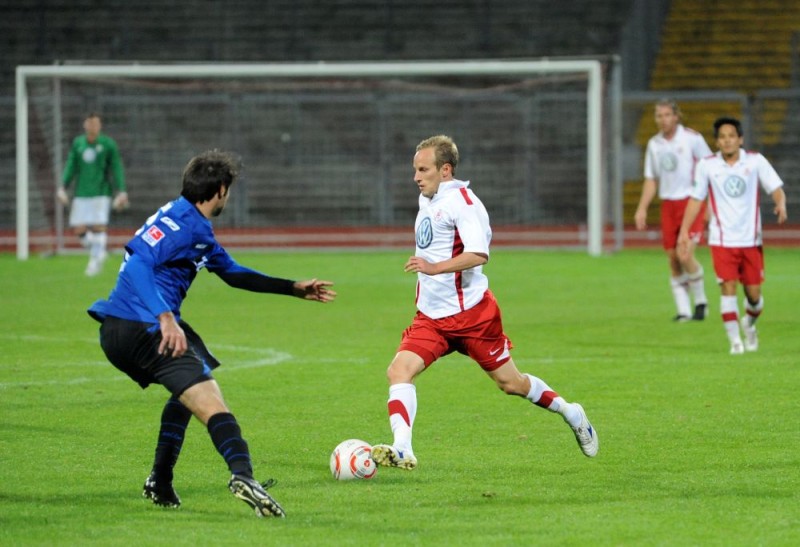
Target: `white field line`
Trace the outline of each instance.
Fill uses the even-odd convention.
[[[217,344],[214,348],[237,354],[237,359],[230,362],[224,362],[222,367],[214,373],[276,365],[293,360],[293,356],[289,353],[272,348],[266,348]],[[127,379],[127,376],[117,373],[112,377],[94,377],[80,376],[66,380],[34,381],[0,382],[0,389],[19,387],[58,385],[71,385],[95,382]],[[53,343],[59,344],[80,342],[89,345],[98,345],[97,339],[77,339],[37,335],[16,335],[7,334],[0,335],[0,339],[20,342]],[[62,361],[56,365],[69,367],[88,366],[94,368],[107,367],[109,371],[114,371],[113,366],[106,361],[91,360],[81,361]]]
[[[214,344],[213,349],[235,354],[237,358],[229,361],[224,360],[222,366],[214,372],[215,375],[233,371],[279,365],[293,361],[297,364],[325,364],[329,363],[354,365],[369,363],[367,358],[349,358],[345,359],[333,358],[315,359],[313,363],[298,359],[290,353],[273,348],[256,347],[236,345]],[[107,361],[97,360],[67,361],[63,360],[53,365],[64,367],[78,367],[107,368],[113,375],[99,377],[87,376],[79,376],[65,380],[34,381],[0,382],[0,390],[9,388],[56,385],[73,385],[96,382],[105,382],[113,380],[128,380],[127,376],[119,373]],[[98,340],[94,338],[78,339],[40,335],[24,335],[0,334],[0,340],[23,342],[50,343],[62,344],[79,342],[94,346],[98,344]],[[602,362],[611,358],[597,357],[576,358],[558,357],[526,358],[514,358],[518,366],[526,366]]]

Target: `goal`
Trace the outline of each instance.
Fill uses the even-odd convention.
[[[178,194],[181,168],[195,154],[212,147],[230,150],[241,156],[244,167],[240,185],[232,195],[228,210],[214,225],[237,235],[250,246],[258,246],[270,229],[303,230],[341,228],[378,231],[413,224],[417,203],[411,160],[416,143],[435,133],[453,136],[463,156],[456,176],[469,180],[489,210],[495,228],[539,230],[558,234],[563,247],[585,247],[592,256],[603,253],[605,227],[613,223],[616,210],[612,153],[613,113],[608,63],[594,59],[541,59],[537,60],[248,64],[154,64],[17,66],[16,74],[16,246],[18,259],[27,259],[33,242],[40,248],[63,249],[64,212],[54,196],[71,139],[82,131],[81,122],[89,111],[101,112],[105,131],[117,141],[125,164],[132,209],[112,219],[112,227],[134,228],[158,207]]]

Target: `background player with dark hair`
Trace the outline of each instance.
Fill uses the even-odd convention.
[[[690,227],[701,211],[707,198],[710,204],[709,241],[715,271],[721,290],[720,310],[726,333],[730,343],[730,353],[735,355],[758,350],[758,340],[755,323],[765,307],[760,285],[764,282],[764,268],[762,238],[762,225],[759,203],[759,186],[772,197],[777,221],[780,225],[787,219],[786,200],[782,181],[767,159],[758,152],[744,150],[742,126],[738,119],[723,116],[714,122],[714,134],[719,152],[697,163],[695,182],[682,224],[679,239],[679,250],[686,253],[690,247]],[[742,342],[736,294],[738,282],[743,284],[745,294],[744,307],[746,315],[741,320],[741,328],[745,336]]]
[[[199,336],[181,317],[180,307],[197,273],[204,268],[217,275],[230,286],[254,292],[282,294],[320,302],[331,302],[336,296],[329,281],[293,281],[271,277],[239,265],[216,240],[210,219],[222,213],[238,173],[238,163],[231,154],[213,150],[194,157],[184,169],[181,197],[161,207],[136,233],[126,246],[126,253],[115,287],[107,300],[99,300],[90,307],[89,315],[101,322],[100,339],[102,348],[110,362],[144,388],[153,383],[162,384],[172,395],[163,409],[153,469],[144,486],[144,494],[156,504],[177,507],[181,502],[172,485],[173,470],[182,446],[186,429],[192,414],[206,426],[213,443],[233,474],[228,485],[234,495],[253,507],[259,516],[284,516],[283,509],[254,478],[249,449],[235,417],[229,410],[211,373],[219,364]]]

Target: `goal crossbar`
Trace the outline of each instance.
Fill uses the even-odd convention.
[[[541,59],[508,61],[436,61],[422,62],[260,63],[220,64],[209,63],[185,64],[68,65],[26,65],[16,67],[16,122],[17,258],[25,261],[29,256],[29,188],[28,81],[33,79],[84,78],[142,78],[165,79],[207,78],[216,79],[239,78],[322,78],[327,77],[350,78],[420,76],[498,76],[531,75],[545,73],[584,73],[587,79],[587,252],[594,257],[602,253],[603,224],[602,205],[603,180],[602,145],[603,71],[601,61],[588,59]]]

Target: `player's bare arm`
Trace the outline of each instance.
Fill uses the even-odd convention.
[[[783,224],[787,220],[786,197],[784,192],[782,188],[779,188],[772,193],[772,198],[775,204],[774,210],[773,211],[776,216],[778,224]]]
[[[465,252],[457,256],[440,262],[434,263],[429,262],[422,258],[417,256],[410,257],[404,267],[404,272],[415,273],[422,273],[428,275],[434,275],[444,273],[458,272],[484,264],[488,262],[488,256],[482,253]]]
[[[654,179],[646,178],[643,184],[642,193],[634,217],[637,230],[643,230],[647,228],[647,211],[657,192],[657,183]]]
[[[162,338],[161,342],[158,349],[159,353],[165,355],[170,355],[173,357],[179,357],[183,355],[188,348],[186,337],[184,332],[177,322],[172,312],[164,312],[158,316]]]
[[[329,288],[333,286],[333,282],[314,279],[302,281],[296,281],[293,286],[294,296],[303,299],[326,303],[334,300],[337,295],[337,293]]]
[[[693,223],[700,211],[703,202],[694,198],[690,198],[685,211],[678,238],[677,249],[679,256],[685,256],[689,252],[691,240],[690,241],[689,231]]]

